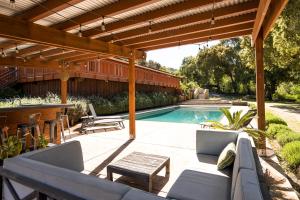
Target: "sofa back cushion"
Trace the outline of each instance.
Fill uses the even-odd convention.
[[[235,143],[237,139],[238,133],[237,131],[233,131],[215,130],[204,129],[202,130],[197,130],[196,135],[196,153],[199,154],[206,154],[210,155],[219,156],[222,151],[226,146],[228,144],[232,142],[234,142]]]
[[[240,169],[239,173],[237,177],[236,184],[232,200],[263,200],[262,193],[261,195],[260,187],[257,175],[255,171],[247,169]]]
[[[59,167],[60,167],[80,172],[84,169],[84,165],[82,152],[81,145],[79,141],[70,141],[72,142],[67,142],[63,144],[57,145],[43,149],[26,153],[21,155],[21,157],[24,157],[33,160],[38,161]]]
[[[9,170],[16,174],[38,181],[42,183],[72,194],[79,197],[83,199],[96,200],[120,200],[131,188],[128,186],[113,182],[96,177],[83,174],[75,171],[62,168],[51,165],[34,160],[22,157],[16,157],[14,158],[6,159],[4,162],[4,168]]]
[[[241,132],[238,137],[236,147],[236,155],[233,168],[232,177],[231,197],[233,197],[236,185],[237,177],[241,169],[248,169],[254,171],[254,173],[256,173],[256,169],[254,157],[253,155],[251,142],[249,137],[247,133]]]

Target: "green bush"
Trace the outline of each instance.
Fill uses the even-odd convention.
[[[287,125],[287,124],[283,119],[279,117],[274,115],[274,114],[267,112],[266,115],[266,125],[269,126],[271,124],[278,124]]]
[[[297,133],[289,131],[290,132],[287,132],[283,133],[283,132],[278,134],[275,136],[280,145],[283,146],[288,143],[291,142],[296,141],[300,141],[300,133]]]
[[[67,102],[76,105],[72,108],[68,109],[68,114],[70,122],[73,124],[79,121],[81,117],[85,115],[88,111],[87,104],[92,103],[97,114],[100,115],[107,115],[119,113],[123,113],[128,111],[128,93],[124,93],[108,99],[99,96],[79,97],[69,97]],[[166,92],[155,92],[153,93],[136,93],[136,109],[138,110],[169,105],[175,104],[179,101],[177,97]],[[56,103],[60,103],[60,97],[57,95],[52,93],[48,93],[45,98],[35,97],[25,97],[21,98],[21,104],[27,104]],[[0,101],[0,107],[11,107],[19,105],[19,101],[15,101],[12,99],[7,99]]]
[[[277,88],[276,92],[273,95],[273,99],[275,100],[279,100],[296,101],[300,101],[300,87],[299,83],[298,85],[291,82],[284,82],[286,83],[281,83]]]
[[[278,134],[284,133],[291,132],[291,129],[286,126],[287,125],[277,124],[270,124],[268,127],[268,128],[266,132],[267,136],[270,136],[268,137],[273,138]]]
[[[285,145],[284,146],[281,151],[281,155],[283,159],[287,162],[288,166],[293,169],[297,169],[299,167],[300,163],[300,141],[293,141],[295,142],[291,142]]]

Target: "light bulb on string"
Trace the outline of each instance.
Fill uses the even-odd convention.
[[[16,44],[15,53],[18,54],[19,52],[19,50],[17,45]]]
[[[79,37],[82,37],[82,25],[80,23],[80,26],[78,34]]]
[[[14,9],[16,8],[16,4],[15,0],[10,0],[10,7]]]
[[[213,16],[211,20],[211,25],[214,25],[215,23],[215,18]]]
[[[44,60],[45,59],[43,55],[42,56],[42,51],[40,51],[39,59],[40,58],[42,60]]]
[[[104,19],[104,15],[102,18],[103,18],[101,25],[101,30],[104,31],[106,30]]]
[[[151,21],[149,21],[149,24],[148,33],[151,33],[152,32]]]
[[[1,57],[4,57],[2,58],[6,57],[6,53],[5,53],[3,48],[1,48]]]

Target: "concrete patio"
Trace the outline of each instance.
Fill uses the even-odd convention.
[[[157,193],[161,196],[165,196],[181,172],[192,162],[197,160],[195,152],[196,129],[200,129],[200,125],[192,124],[168,123],[164,122],[136,121],[137,135],[136,139],[132,141],[128,140],[128,121],[125,121],[125,129],[119,130],[109,130],[106,132],[100,132],[83,135],[77,135],[66,141],[75,140],[80,141],[82,146],[85,166],[85,173],[97,176],[101,178],[106,178],[106,167],[110,162],[114,162],[132,152],[136,151],[167,156],[171,158],[170,175],[169,179],[164,177],[165,173],[164,169],[160,172],[153,182],[153,192]],[[146,186],[134,182],[128,178],[114,175],[114,181],[120,182],[145,190]]]

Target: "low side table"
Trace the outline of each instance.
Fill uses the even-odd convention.
[[[152,180],[155,175],[165,167],[166,167],[166,176],[169,176],[170,170],[170,158],[168,157],[157,155],[141,153],[142,152],[133,152],[114,163],[107,166],[107,179],[113,181],[113,173],[116,173],[125,176],[131,177],[146,184],[147,184],[149,193],[152,191]]]

